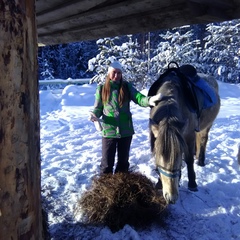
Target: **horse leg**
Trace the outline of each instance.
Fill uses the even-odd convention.
[[[195,150],[195,145],[196,145],[194,140],[195,134],[192,141],[192,138],[187,140],[188,147],[188,153],[185,157],[185,161],[187,166],[188,180],[188,189],[192,191],[197,191],[196,176],[194,169],[194,155],[196,148]]]
[[[200,144],[199,141],[200,137],[199,136],[199,132],[196,132],[195,135],[196,136],[195,139],[195,158],[198,159],[199,157],[199,148]]]
[[[206,147],[208,139],[208,134],[210,130],[211,126],[201,131],[196,133],[196,142],[197,154],[196,156],[198,160],[197,163],[200,166],[205,166],[205,157]]]
[[[194,169],[194,160],[193,156],[189,156],[189,158],[186,162],[187,166],[188,178],[188,189],[192,191],[198,191],[196,181],[196,177]]]

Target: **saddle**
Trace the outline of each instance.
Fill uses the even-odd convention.
[[[199,88],[197,85],[197,83],[200,79],[195,68],[191,65],[181,65],[183,66],[179,67],[179,72],[177,73],[181,80],[184,81],[183,88],[185,92],[186,101],[191,111],[196,112],[198,118],[200,118],[201,112],[204,107],[204,98],[205,94],[203,93],[203,89]]]

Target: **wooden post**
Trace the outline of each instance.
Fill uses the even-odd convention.
[[[35,1],[31,0],[0,0],[0,240],[31,239],[39,240],[43,238],[40,184],[41,179],[40,170],[40,143],[39,102],[37,72],[37,35],[35,17]]]

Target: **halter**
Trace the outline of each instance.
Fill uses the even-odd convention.
[[[163,168],[165,167],[159,166],[158,165],[157,169],[159,172],[160,173],[167,177],[172,178],[176,178],[181,176],[181,170],[175,170],[171,171],[167,169]]]

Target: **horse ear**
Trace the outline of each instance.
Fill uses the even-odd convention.
[[[158,136],[159,127],[157,123],[152,119],[150,118],[149,120],[150,128],[155,138],[159,137]]]

